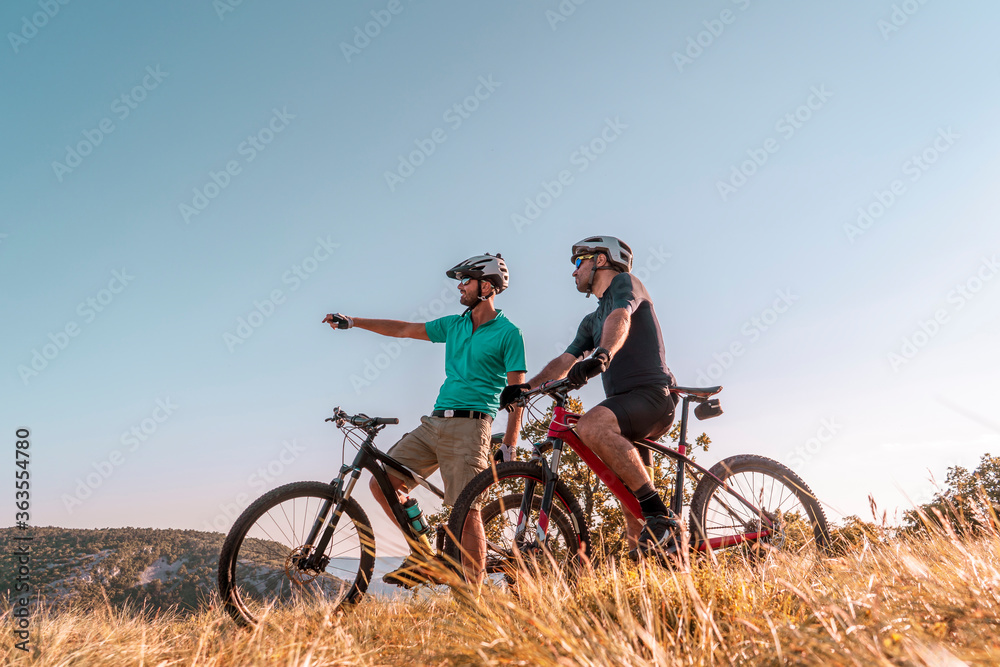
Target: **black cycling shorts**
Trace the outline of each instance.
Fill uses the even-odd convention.
[[[677,398],[669,392],[669,387],[652,385],[637,388],[625,393],[610,397],[598,404],[611,410],[616,416],[622,435],[631,442],[649,437],[657,438],[665,434],[673,423]],[[643,457],[644,462],[648,464],[649,450],[642,448],[638,448]]]

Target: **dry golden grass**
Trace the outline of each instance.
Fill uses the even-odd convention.
[[[927,665],[1000,664],[1000,541],[996,536],[969,541],[944,534],[871,546],[805,568],[794,557],[778,554],[757,565],[696,559],[681,572],[650,565],[609,567],[581,576],[573,586],[554,578],[526,581],[517,597],[493,590],[439,592],[398,601],[368,599],[344,614],[322,609],[274,612],[254,631],[240,630],[219,610],[185,618],[170,616],[148,619],[127,611],[107,609],[90,612],[41,612],[32,619],[32,654],[13,649],[9,633],[0,652],[0,663],[16,665],[202,665],[207,667],[266,665],[575,665]],[[2,620],[8,629],[12,622],[8,612]]]

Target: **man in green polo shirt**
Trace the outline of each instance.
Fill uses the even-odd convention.
[[[451,506],[469,481],[488,466],[492,421],[499,407],[499,395],[506,385],[524,383],[526,367],[521,331],[494,307],[494,297],[508,287],[509,276],[505,261],[498,255],[485,254],[468,258],[445,273],[448,277],[458,279],[462,305],[468,308],[462,315],[451,315],[424,323],[413,323],[391,320],[353,318],[337,314],[328,315],[324,321],[335,329],[362,328],[385,336],[410,338],[446,344],[445,379],[430,416],[422,417],[420,426],[408,433],[389,450],[388,454],[424,478],[440,468],[444,484],[445,504]],[[479,511],[472,510],[463,537],[463,548],[470,556],[467,575],[482,580],[485,558],[485,536]],[[411,544],[411,553],[399,568],[383,577],[386,582],[407,587],[423,582],[420,570],[430,556]],[[519,410],[508,417],[502,450],[508,460],[516,446],[520,419]],[[415,480],[403,478],[390,469],[400,503]],[[369,488],[388,516],[393,516],[379,487],[373,478]]]

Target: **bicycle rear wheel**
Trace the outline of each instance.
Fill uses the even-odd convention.
[[[824,510],[811,490],[795,472],[774,460],[756,455],[740,455],[725,459],[711,468],[710,472],[758,509],[752,510],[710,476],[704,475],[698,483],[692,499],[690,520],[692,547],[702,550],[713,549],[729,549],[757,559],[775,550],[811,557],[830,554],[830,539]],[[751,537],[763,532],[767,534],[758,537]]]
[[[318,482],[296,482],[274,489],[252,503],[236,521],[224,543],[219,560],[219,589],[227,612],[239,625],[256,625],[268,610],[301,605],[331,604],[335,607],[357,601],[367,589],[374,567],[375,542],[370,523],[364,511],[354,499],[349,499],[325,551],[326,563],[322,570],[307,570],[302,567],[306,539],[320,510],[326,502],[336,503],[333,486]]]
[[[560,569],[571,569],[588,555],[589,541],[586,523],[578,502],[563,482],[557,481],[550,514],[547,518],[547,538],[544,544],[539,542],[537,528],[542,518],[539,512],[545,483],[543,470],[539,465],[525,462],[507,462],[496,465],[496,475],[491,469],[485,470],[468,484],[456,502],[447,528],[455,540],[448,540],[446,554],[464,569],[469,562],[461,547],[469,510],[476,505],[480,505],[487,540],[486,576],[500,587],[516,586],[516,573],[523,566],[548,569],[553,563]],[[519,535],[517,530],[521,504],[529,481],[535,483],[528,515],[523,517],[524,529]]]

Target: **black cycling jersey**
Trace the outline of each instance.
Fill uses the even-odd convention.
[[[631,322],[629,332],[621,348],[615,355],[608,368],[602,375],[606,396],[614,396],[642,386],[675,386],[675,380],[665,361],[665,348],[651,299],[643,284],[630,273],[617,274],[599,300],[597,309],[585,317],[579,327],[576,337],[565,352],[579,358],[599,347],[605,320],[612,311],[621,308],[627,308],[631,314]]]

